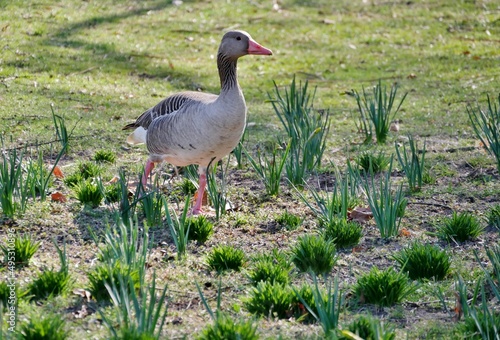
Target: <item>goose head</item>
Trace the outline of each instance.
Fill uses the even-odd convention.
[[[262,46],[252,39],[250,35],[246,32],[242,31],[228,31],[223,37],[219,49],[218,53],[232,59],[236,59],[243,56],[248,54],[261,55],[272,55],[272,51]]]

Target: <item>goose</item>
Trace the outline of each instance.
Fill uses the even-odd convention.
[[[156,163],[167,162],[175,166],[198,165],[199,183],[195,201],[191,214],[196,215],[202,213],[202,203],[207,181],[207,172],[209,167],[230,153],[238,143],[245,129],[247,109],[244,97],[237,78],[237,59],[247,54],[260,55],[272,55],[272,51],[256,42],[246,31],[229,31],[223,35],[217,54],[217,64],[221,87],[219,95],[207,93],[191,91],[180,92],[169,96],[140,115],[135,122],[125,126],[122,130],[135,129],[125,140],[131,145],[146,144],[149,155],[145,165],[141,183],[145,189],[150,174]]]

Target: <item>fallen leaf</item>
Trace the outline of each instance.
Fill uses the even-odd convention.
[[[465,55],[469,55],[471,52],[467,50],[466,50],[462,52],[464,56]]]
[[[84,289],[78,288],[79,289],[74,289],[72,293],[75,295],[81,296],[89,301],[91,300],[91,293],[88,291]]]
[[[355,207],[354,209],[349,212],[348,213],[348,219],[353,221],[360,222],[360,223],[369,221],[374,216],[369,208],[359,207]]]
[[[64,175],[60,167],[59,166],[55,166],[53,173],[53,174],[56,178],[63,179],[64,177]]]
[[[58,191],[56,191],[51,194],[51,200],[55,202],[59,202],[63,203],[67,201],[67,199],[65,195]]]
[[[406,228],[402,228],[399,233],[400,236],[405,237],[410,237],[411,235],[410,230],[409,232]]]
[[[393,121],[395,122],[391,122],[390,127],[390,129],[389,130],[393,132],[398,132],[400,129],[399,122],[397,121]]]
[[[415,79],[417,76],[413,73],[410,74],[406,77],[409,79]]]
[[[119,181],[119,177],[118,176],[114,176],[111,180],[106,183],[108,185],[113,184]]]
[[[89,313],[87,309],[86,305],[82,305],[81,309],[79,311],[73,312],[74,317],[77,319],[82,319],[89,315]]]
[[[482,58],[478,56],[473,56],[472,59],[475,60],[479,60]]]

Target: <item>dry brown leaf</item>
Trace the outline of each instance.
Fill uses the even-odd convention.
[[[369,208],[359,207],[355,207],[354,209],[349,212],[348,213],[348,219],[353,221],[360,222],[358,223],[366,222],[373,218],[373,214]]]
[[[409,79],[415,79],[417,77],[416,74],[412,73],[411,73],[406,77]]]
[[[87,309],[86,305],[82,305],[81,309],[75,312],[73,312],[74,317],[77,319],[82,319],[89,315],[89,313]]]
[[[78,288],[79,289],[75,289],[71,292],[75,295],[76,295],[80,296],[84,298],[88,301],[92,300],[91,299],[91,293],[88,291],[84,289]]]
[[[65,195],[58,191],[56,191],[51,194],[51,200],[55,202],[59,202],[63,203],[67,201],[67,199]]]
[[[119,177],[118,176],[114,176],[111,180],[106,183],[108,185],[113,184],[119,181]]]
[[[64,175],[60,167],[59,166],[55,166],[54,169],[53,174],[56,178],[63,179],[64,177]]]
[[[410,230],[409,232],[406,228],[402,228],[399,233],[400,236],[405,237],[410,237],[411,235]]]

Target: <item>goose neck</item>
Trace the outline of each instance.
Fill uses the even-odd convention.
[[[221,92],[225,92],[235,87],[238,87],[237,74],[237,59],[228,57],[221,53],[218,53],[217,63],[221,85]]]

